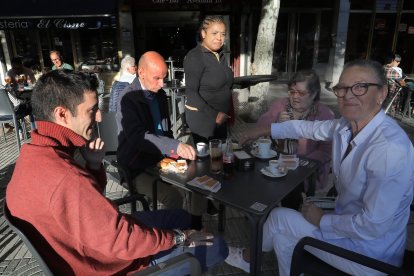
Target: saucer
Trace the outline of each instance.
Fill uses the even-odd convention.
[[[261,169],[261,173],[265,175],[266,176],[274,178],[278,177],[282,177],[286,175],[287,174],[287,170],[286,172],[280,172],[277,174],[273,174],[273,173],[269,171],[268,167],[266,167]]]
[[[273,150],[269,150],[269,151],[267,155],[261,155],[257,153],[257,150],[253,150],[252,149],[251,154],[254,156],[258,158],[264,159],[268,159],[273,158],[277,156],[277,152]]]
[[[202,158],[209,156],[209,150],[207,150],[206,153],[202,154],[200,154],[196,152],[197,157]]]

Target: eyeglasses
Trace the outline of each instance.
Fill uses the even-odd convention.
[[[57,59],[52,59],[51,58],[52,62],[60,60],[60,58],[55,58]]]
[[[366,94],[368,90],[369,87],[372,86],[382,87],[382,85],[381,84],[371,83],[357,83],[351,86],[341,86],[337,85],[332,88],[334,93],[338,98],[344,98],[347,92],[349,88],[354,96],[362,96]]]
[[[299,97],[303,97],[308,94],[310,93],[306,92],[305,92],[293,90],[288,90],[288,94],[289,96],[293,96],[297,94]]]

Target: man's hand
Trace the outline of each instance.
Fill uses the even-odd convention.
[[[190,247],[201,246],[210,246],[214,243],[210,240],[214,238],[213,234],[201,231],[193,230],[185,230],[184,232],[186,236],[186,240],[184,244],[184,246]]]
[[[191,160],[195,160],[196,156],[195,149],[190,145],[182,143],[180,143],[177,148],[177,153],[180,157]]]
[[[97,170],[100,168],[102,160],[105,155],[105,151],[103,150],[104,142],[100,139],[102,138],[97,138],[94,140],[92,140],[87,143],[84,148],[81,148],[80,151],[87,164],[87,165],[90,169]]]
[[[226,120],[230,118],[230,116],[222,112],[219,112],[217,115],[216,120],[216,124],[219,125],[223,124]]]
[[[319,228],[320,226],[320,221],[324,213],[322,209],[318,207],[314,204],[305,202],[302,206],[301,211],[302,214],[307,221]]]
[[[240,135],[239,141],[239,145],[242,146],[247,143],[253,141],[262,136],[270,136],[271,129],[270,125],[268,126],[256,127],[252,129],[250,129],[244,132]]]

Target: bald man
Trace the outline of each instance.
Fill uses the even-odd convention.
[[[118,160],[120,164],[131,172],[138,191],[152,197],[152,184],[153,178],[144,172],[146,168],[154,166],[164,157],[173,154],[189,160],[194,160],[196,156],[194,148],[173,138],[166,93],[162,88],[167,74],[167,66],[162,56],[156,52],[150,51],[142,55],[138,64],[138,77],[120,93],[116,116],[118,128]],[[166,183],[160,183],[157,187],[157,198],[167,209],[182,208],[183,204],[182,196],[177,189]],[[201,215],[205,209],[203,205],[197,210],[193,210],[196,217],[194,227],[197,229],[201,227]]]

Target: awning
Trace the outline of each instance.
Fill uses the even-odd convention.
[[[64,1],[48,0],[12,0],[0,8],[0,29],[48,29],[52,28],[59,29],[89,29],[112,28],[116,28],[117,0],[68,0]]]

